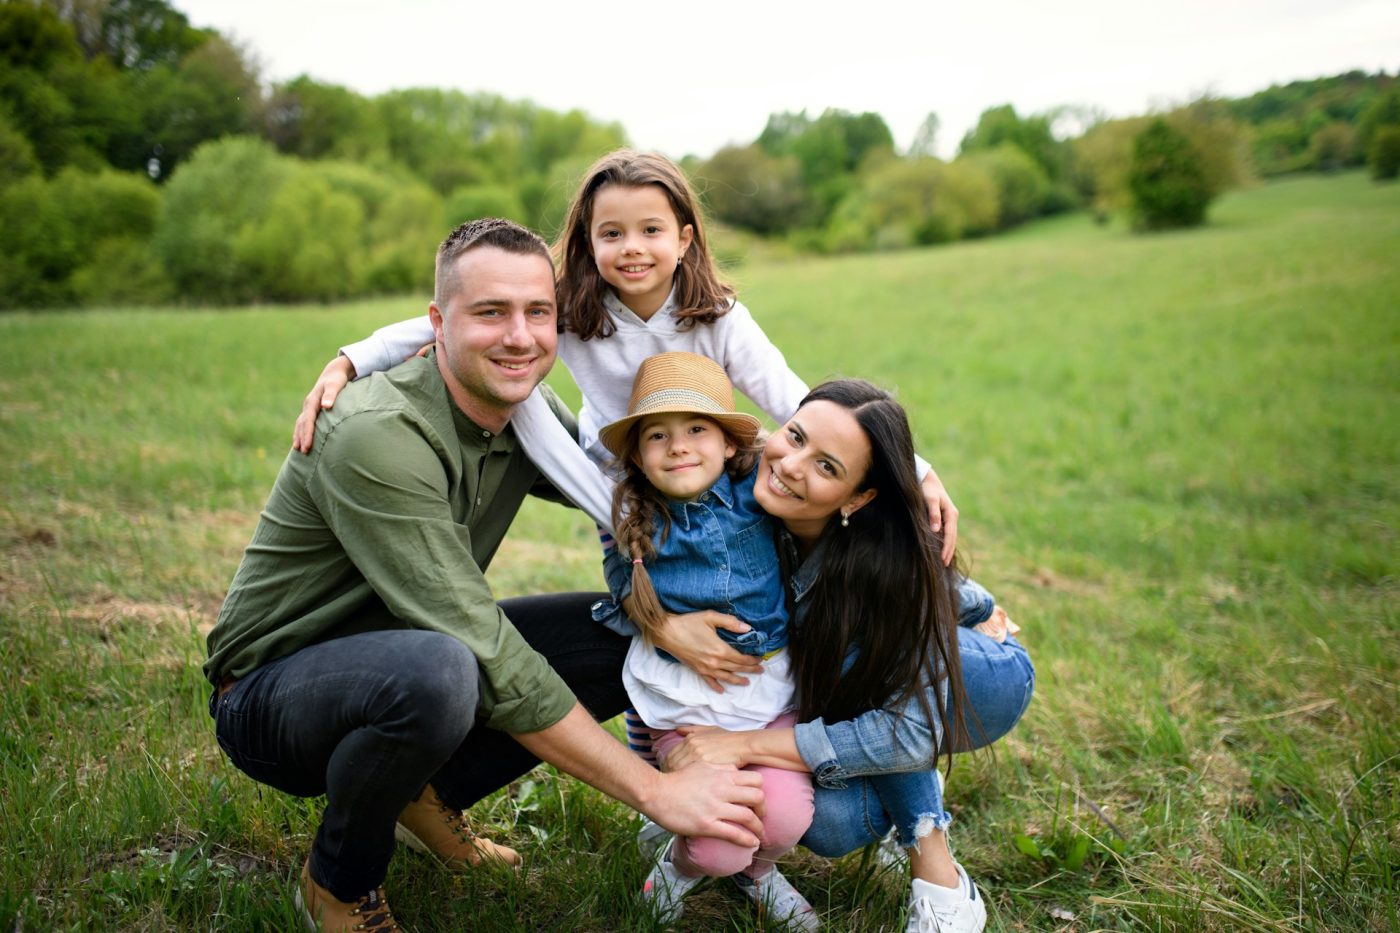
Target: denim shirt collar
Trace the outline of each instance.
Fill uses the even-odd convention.
[[[676,287],[673,283],[673,288],[662,305],[648,321],[644,322],[629,308],[622,302],[613,289],[609,288],[605,289],[603,295],[603,303],[607,311],[616,318],[629,319],[645,326],[653,320],[670,318],[677,307],[676,298]]]
[[[683,528],[690,528],[690,506],[708,505],[716,501],[726,509],[733,510],[735,502],[735,494],[728,471],[722,473],[714,485],[695,502],[679,501],[669,501],[669,507],[673,520]]]
[[[817,544],[809,555],[799,563],[798,551],[795,539],[786,528],[780,528],[779,544],[784,550],[790,566],[797,566],[790,579],[789,584],[795,602],[800,602],[810,590],[818,578],[823,560],[824,541],[819,539]]]

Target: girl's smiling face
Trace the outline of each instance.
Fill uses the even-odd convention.
[[[813,542],[837,512],[851,514],[875,497],[875,490],[860,490],[871,462],[870,443],[865,433],[849,410],[826,400],[809,401],[784,426],[770,436],[764,448],[754,494],[761,508],[783,522],[800,541]]]
[[[677,266],[693,241],[692,225],[680,225],[666,193],[659,185],[651,184],[635,187],[607,184],[598,189],[593,196],[589,233],[593,258],[600,273],[626,306],[644,320],[648,320],[662,305],[670,293]]]
[[[718,481],[724,470],[726,461],[735,454],[736,448],[716,421],[695,413],[656,413],[640,419],[638,427],[636,459],[650,483],[667,498],[677,501],[694,501]]]

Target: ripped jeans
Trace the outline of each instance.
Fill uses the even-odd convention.
[[[877,709],[849,721],[827,724],[820,719],[797,725],[795,734],[800,754],[812,769],[816,786],[813,823],[800,843],[822,857],[837,857],[882,838],[894,827],[903,846],[911,846],[932,828],[946,828],[950,822],[936,774],[936,755],[945,748],[939,723],[926,723],[914,704],[912,714],[902,717]],[[1004,736],[1019,720],[1029,704],[1034,686],[1034,670],[1026,650],[1010,635],[1001,644],[973,629],[959,628],[959,655],[968,703],[965,717],[970,743],[953,749],[956,753],[983,747]],[[942,691],[930,688],[926,697],[931,704],[940,701]]]

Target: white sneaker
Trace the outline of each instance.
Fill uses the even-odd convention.
[[[906,933],[981,933],[986,924],[986,910],[984,902],[974,884],[970,881],[961,865],[955,863],[963,889],[963,898],[949,902],[937,901],[917,893],[911,895]]]
[[[673,834],[658,824],[642,816],[642,824],[637,833],[637,847],[643,863],[649,864],[654,862],[657,851],[671,840]]]
[[[756,880],[741,874],[731,876],[739,888],[759,906],[760,912],[775,921],[784,924],[790,929],[805,931],[811,933],[820,929],[821,924],[812,906],[791,884],[776,867]]]
[[[886,868],[902,868],[908,864],[908,853],[899,843],[896,829],[892,827],[885,837],[881,839],[876,848],[874,854],[875,862]],[[934,771],[938,784],[941,798],[944,792],[945,780],[942,772],[935,767]]]
[[[652,906],[660,923],[665,924],[674,923],[683,913],[683,897],[704,880],[705,876],[690,878],[681,875],[670,860],[671,845],[667,845],[661,849],[644,884],[642,895],[644,901]]]

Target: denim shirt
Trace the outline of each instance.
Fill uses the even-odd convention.
[[[736,617],[752,627],[742,634],[719,630],[720,637],[744,654],[761,657],[788,645],[787,612],[775,542],[775,523],[758,506],[753,494],[757,469],[733,482],[727,473],[694,502],[669,502],[670,527],[664,538],[659,528],[653,540],[657,554],[645,565],[660,602],[667,611],[676,614],[713,609]],[[625,634],[636,634],[617,607],[630,592],[631,561],[615,548],[606,553],[603,565],[613,599],[593,605],[593,619]]]

